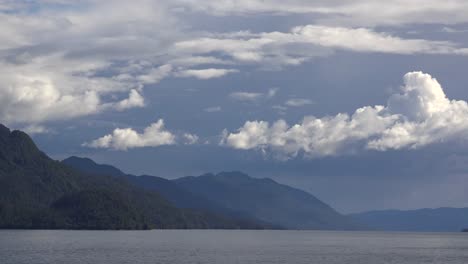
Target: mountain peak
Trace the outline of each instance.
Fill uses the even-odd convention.
[[[0,124],[0,137],[8,136],[10,133],[10,129],[2,124]]]
[[[97,163],[92,160],[93,159],[82,157],[75,156],[71,156],[65,159],[61,161],[65,163],[74,162],[79,162],[83,164],[93,165],[97,165]]]
[[[0,125],[0,153],[3,158],[11,162],[25,164],[34,163],[38,158],[45,155],[39,150],[34,142],[29,135],[21,131],[17,130],[12,131],[4,125]]]
[[[72,156],[68,158],[63,160],[62,163],[80,170],[89,173],[95,174],[99,174],[113,176],[125,176],[126,174],[117,168],[110,165],[99,164],[92,160],[92,159],[74,156]]]
[[[216,175],[216,176],[220,177],[224,177],[241,178],[247,179],[253,178],[248,175],[247,174],[240,171],[232,171],[228,172],[221,172]]]
[[[329,206],[307,192],[277,183],[273,180],[264,178],[262,179],[251,177],[244,173],[237,171],[230,172],[221,172],[215,175],[211,174],[207,174],[197,177],[186,177],[174,180],[178,185],[194,194],[209,200],[216,201],[217,204],[232,211],[241,213],[257,219],[283,227],[294,229],[356,229],[357,227],[351,220],[337,212]]]

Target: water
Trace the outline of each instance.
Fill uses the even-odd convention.
[[[76,264],[80,263],[107,264],[169,263],[173,264],[198,263],[220,264],[241,263],[249,263],[332,264],[336,263],[345,264],[418,264],[427,263],[450,264],[468,264],[468,234],[459,233],[391,233],[369,232],[331,232],[309,231],[206,231],[198,230],[184,231],[167,230],[163,231],[0,231],[0,264]]]

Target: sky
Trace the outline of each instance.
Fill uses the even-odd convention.
[[[112,164],[129,173],[155,175],[169,178],[223,171],[243,171],[255,177],[266,177],[309,191],[341,212],[346,213],[377,209],[407,209],[445,207],[468,207],[468,5],[464,0],[386,0],[346,0],[162,0],[108,1],[86,0],[0,0],[0,122],[12,128],[26,131],[48,155],[59,160],[72,155],[89,157],[100,163]]]

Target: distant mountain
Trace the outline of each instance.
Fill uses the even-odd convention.
[[[156,192],[147,190],[134,185],[123,179],[102,175],[92,175],[78,171],[64,164],[51,159],[39,150],[28,135],[20,131],[11,131],[6,127],[0,124],[0,228],[35,229],[134,229],[169,228],[263,228],[256,224],[241,222],[222,216],[194,210],[180,209],[174,206]]]
[[[84,172],[91,174],[112,176],[124,178],[128,180],[132,183],[148,190],[156,191],[176,206],[182,208],[202,208],[204,209],[213,207],[214,208],[218,207],[218,206],[202,197],[192,194],[171,181],[160,177],[152,176],[137,176],[126,174],[120,170],[112,166],[104,164],[99,164],[88,158],[75,157],[73,156],[62,161],[62,163]]]
[[[240,211],[259,219],[285,227],[289,229],[309,229],[332,230],[350,230],[359,228],[352,220],[340,214],[330,207],[309,193],[284,185],[278,183],[270,179],[257,179],[240,172],[224,172],[216,175],[212,174],[208,174],[197,177],[186,177],[175,180],[176,183],[191,192],[216,202],[221,205],[231,210]]]
[[[440,208],[436,209],[429,209],[409,210],[405,211],[397,210],[372,211],[368,212],[354,214],[348,215],[352,218],[362,223],[375,230],[390,231],[414,231],[437,232],[458,232],[468,226],[468,208]]]
[[[137,176],[125,173],[113,166],[104,164],[99,164],[88,158],[77,157],[73,156],[62,161],[62,163],[84,172],[91,174],[113,176],[118,178],[125,179],[131,183],[141,188],[151,191],[155,191],[177,207],[185,209],[193,209],[223,216],[234,221],[238,221],[240,226],[256,226],[264,228],[280,228],[280,226],[270,224],[250,216],[244,213],[228,209],[216,203],[216,201],[212,201],[201,196],[193,193],[180,186],[175,182],[161,177],[142,175],[144,176]]]
[[[64,160],[63,163],[89,173],[101,173],[118,177],[124,177],[136,185],[150,190],[154,190],[179,207],[205,210],[240,219],[253,219],[272,224],[276,227],[282,227],[294,229],[335,229],[346,230],[359,228],[358,226],[345,216],[339,214],[327,205],[308,193],[277,183],[270,179],[256,179],[239,172],[221,173],[216,175],[208,174],[197,177],[189,177],[173,180],[152,176],[139,176],[127,175],[118,169],[108,165],[97,164],[90,159],[73,157]]]

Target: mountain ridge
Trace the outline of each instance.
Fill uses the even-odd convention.
[[[237,229],[241,228],[256,229],[266,228],[259,223],[243,222],[223,216],[195,210],[188,210],[175,207],[156,192],[143,189],[133,185],[122,179],[104,175],[93,175],[81,172],[52,159],[38,149],[34,142],[26,133],[16,130],[12,131],[5,126],[0,126],[0,228],[31,229],[178,229],[196,228],[201,229]]]
[[[251,215],[259,219],[278,224],[289,229],[309,229],[332,230],[355,230],[363,227],[337,212],[331,207],[307,192],[286,185],[280,184],[273,180],[268,178],[253,178],[244,173],[233,171],[235,172],[223,172],[216,174],[205,174],[198,177],[190,176],[173,180],[186,188],[195,193],[216,201],[228,208],[235,210],[242,210]]]
[[[376,210],[358,213],[350,214],[348,216],[366,225],[373,230],[384,231],[403,231],[434,232],[458,232],[466,227],[468,222],[468,208],[439,207],[441,208],[425,208],[410,210],[400,210],[396,209],[386,210]]]
[[[231,216],[254,219],[290,229],[327,229],[352,230],[357,229],[359,225],[337,212],[329,206],[307,192],[281,184],[269,178],[254,178],[240,171],[230,171],[232,172],[208,173],[198,176],[188,176],[172,180],[146,175],[142,176],[126,175],[127,179],[138,185],[149,187],[152,186],[167,199],[181,206],[194,207],[185,201],[177,202],[176,198],[182,193],[191,197],[190,202],[198,201],[195,208],[200,209],[202,208]],[[95,172],[107,170],[108,173],[122,171],[110,165],[98,164],[91,160],[83,160],[76,162],[77,157],[71,157],[61,162],[78,168],[84,165],[84,161],[89,163],[82,169]],[[172,188],[176,194],[170,193],[162,188],[161,182],[168,188]],[[200,185],[211,186],[208,190],[199,189]],[[231,193],[230,197],[222,197],[227,193]],[[249,195],[249,199],[242,199],[244,195]],[[263,191],[257,194],[256,188]],[[123,176],[120,172],[115,176]],[[287,214],[293,215],[290,219]],[[250,208],[253,204],[256,208]],[[209,193],[217,195],[207,195]],[[297,207],[297,210],[291,209]],[[256,212],[265,212],[259,214]]]

